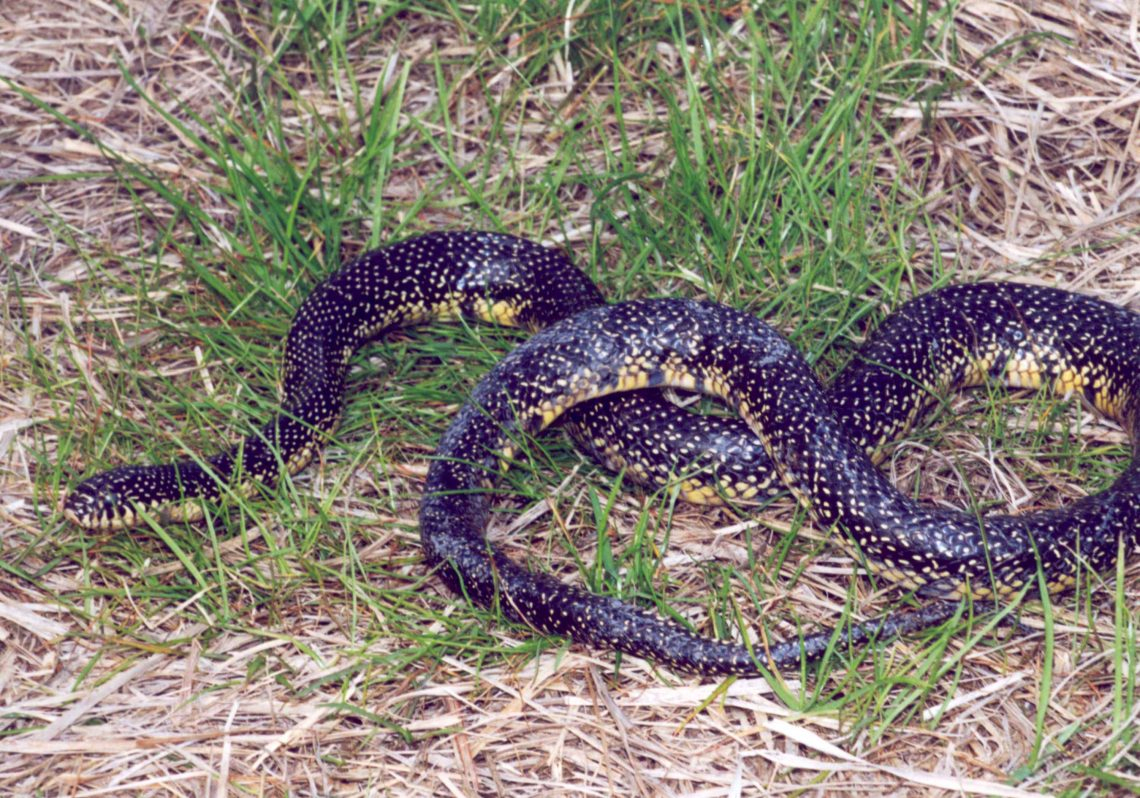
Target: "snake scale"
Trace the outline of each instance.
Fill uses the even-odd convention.
[[[301,305],[286,341],[283,410],[258,433],[200,466],[193,459],[159,466],[126,466],[98,474],[76,486],[63,503],[66,517],[87,529],[120,529],[137,524],[140,508],[167,520],[194,520],[225,488],[248,492],[304,467],[335,428],[343,402],[348,358],[362,343],[394,327],[465,314],[502,323],[542,329],[490,370],[447,430],[430,468],[419,520],[426,557],[450,588],[537,630],[654,659],[679,670],[707,673],[755,673],[760,665],[791,668],[837,642],[855,646],[940,623],[958,611],[955,601],[933,601],[917,610],[756,649],[711,639],[616,598],[605,598],[525,569],[486,542],[487,487],[515,450],[516,435],[538,432],[566,413],[576,439],[601,460],[652,486],[679,480],[686,497],[699,501],[749,497],[787,486],[822,526],[842,529],[847,546],[884,578],[934,599],[984,598],[1017,592],[1041,574],[1050,592],[1072,588],[1082,568],[1105,570],[1140,539],[1140,479],[1135,432],[1140,409],[1140,315],[1090,297],[1012,282],[951,286],[913,299],[887,318],[826,393],[810,367],[782,336],[751,316],[711,303],[672,299],[603,304],[597,288],[560,253],[511,236],[485,233],[433,233],[369,252],[320,284]],[[992,379],[1014,386],[1078,393],[1132,434],[1134,458],[1110,489],[1057,510],[985,517],[926,507],[900,494],[873,465],[871,454],[906,431],[937,396]],[[738,412],[741,419],[699,418],[639,389],[669,386],[717,395]]]

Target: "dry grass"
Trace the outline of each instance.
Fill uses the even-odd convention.
[[[216,585],[155,602],[153,590],[178,584],[185,564],[168,549],[191,538],[84,537],[54,512],[60,491],[79,473],[139,456],[140,438],[105,438],[89,431],[116,418],[136,422],[176,450],[185,416],[152,411],[152,403],[214,393],[224,408],[257,398],[272,379],[276,346],[304,272],[250,290],[243,267],[292,253],[232,201],[235,175],[202,155],[200,139],[220,147],[210,120],[243,111],[234,83],[257,94],[256,73],[279,61],[289,83],[269,150],[304,168],[364,158],[334,132],[366,129],[370,109],[344,99],[395,87],[407,67],[401,121],[418,120],[412,146],[376,166],[386,210],[380,215],[369,187],[328,201],[358,213],[344,245],[353,250],[393,232],[498,221],[508,230],[567,241],[582,252],[599,236],[609,267],[641,253],[589,212],[596,191],[582,175],[605,172],[623,140],[646,166],[646,205],[676,157],[661,109],[630,101],[618,121],[608,72],[578,74],[556,55],[537,77],[527,65],[557,25],[506,38],[499,60],[466,33],[467,8],[393,14],[320,64],[296,56],[284,32],[227,5],[7,1],[0,10],[0,248],[6,292],[0,351],[0,794],[115,794],[743,794],[798,792],[901,795],[945,791],[1000,795],[1140,790],[1135,728],[1140,702],[1123,681],[1137,669],[1135,638],[1114,649],[1113,585],[1056,605],[1056,645],[1047,664],[1040,639],[948,645],[963,665],[891,714],[893,688],[873,681],[876,667],[910,668],[906,644],[860,666],[866,681],[843,682],[807,715],[787,708],[762,679],[722,684],[671,677],[627,657],[615,678],[610,654],[523,645],[525,629],[489,627],[466,648],[430,649],[423,640],[479,623],[423,576],[414,542],[415,493],[424,469],[424,443],[408,435],[374,448],[366,412],[345,434],[365,441],[298,482],[346,538],[318,557],[289,550],[292,520],[258,507],[231,528],[202,532],[230,593],[215,604]],[[883,245],[900,263],[902,292],[984,276],[1055,284],[1139,308],[1140,12],[1125,2],[1014,4],[965,0],[953,11],[953,35],[923,52],[938,102],[881,92],[862,107],[882,125],[870,152],[871,192],[894,186],[916,214]],[[962,495],[962,482],[1007,506],[1023,507],[1046,490],[1077,496],[1087,485],[1022,460],[1035,442],[992,456],[985,425],[957,424],[932,447],[903,446],[889,464],[898,480],[935,499]],[[676,595],[698,596],[710,586],[706,564],[754,565],[735,516],[683,508],[674,517],[667,564]],[[817,621],[837,615],[854,589],[856,606],[869,614],[882,598],[863,580],[849,581],[850,562],[826,550],[797,552],[763,580],[775,591],[805,568],[794,587],[768,596],[776,612],[801,603]],[[331,221],[305,214],[306,202],[339,179],[332,169],[295,189],[297,237],[311,243],[319,263],[335,262],[341,240]],[[489,164],[550,200],[536,219],[530,194],[503,192],[489,210],[462,187]],[[552,188],[532,178],[559,161],[565,121],[585,107],[598,117],[576,146],[570,179]],[[262,371],[235,373],[206,342],[221,334],[263,338]],[[733,6],[720,15],[726,87],[748,85],[732,52],[748,30]],[[761,549],[779,543],[794,514],[787,502],[773,505],[750,543]],[[1122,434],[1082,415],[1086,455],[1071,460],[1078,472]],[[623,535],[657,512],[635,496],[619,498],[611,523]],[[131,373],[123,354],[142,352],[151,375],[193,385],[174,397]],[[683,99],[685,54],[664,41],[649,44]],[[232,317],[226,288],[278,310],[263,321]],[[534,532],[510,535],[517,556],[565,557]],[[1140,563],[1133,560],[1121,582],[1122,608],[1135,619],[1140,601]],[[402,604],[428,607],[437,620],[386,632]],[[557,504],[565,526],[591,525],[585,493]],[[512,147],[488,150],[486,131],[497,124],[494,101],[503,100]],[[703,284],[677,264],[659,288],[695,296]],[[212,416],[199,439],[230,439],[245,416]],[[444,73],[450,129],[432,122]],[[193,257],[215,248],[218,289]],[[620,295],[647,291],[613,271],[606,280]],[[389,618],[359,584],[376,584],[396,613]],[[748,304],[747,290],[727,280],[726,298]],[[131,162],[162,178],[165,186],[139,179]],[[380,367],[364,378],[389,390]],[[792,328],[802,307],[777,316]],[[851,699],[867,683],[884,693]]]

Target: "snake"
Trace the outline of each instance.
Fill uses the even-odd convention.
[[[78,484],[63,503],[66,517],[87,529],[126,529],[147,509],[168,520],[193,520],[226,488],[248,491],[305,467],[335,428],[344,399],[347,364],[357,346],[392,327],[466,314],[500,323],[542,328],[490,370],[447,429],[429,469],[419,520],[425,558],[452,591],[535,630],[665,663],[679,672],[749,674],[799,665],[838,644],[856,646],[938,624],[960,611],[954,601],[1010,596],[1039,580],[1050,593],[1072,589],[1083,569],[1105,571],[1139,538],[1140,472],[1136,455],[1110,489],[1056,510],[986,517],[924,505],[899,493],[873,463],[874,452],[909,429],[931,404],[948,392],[994,380],[1008,385],[1079,394],[1133,435],[1140,410],[1140,315],[1094,298],[1047,287],[1004,282],[951,286],[916,297],[890,314],[826,391],[807,362],[784,337],[758,319],[725,306],[682,299],[642,300],[606,305],[594,285],[559,252],[502,234],[441,232],[368,252],[317,287],[300,306],[286,342],[283,412],[231,451],[204,460],[112,469]],[[578,441],[607,464],[630,466],[633,477],[651,486],[690,472],[687,494],[696,501],[753,496],[786,486],[822,526],[840,529],[840,541],[879,575],[932,601],[913,611],[755,648],[749,643],[716,640],[619,598],[601,596],[520,565],[487,541],[488,486],[519,449],[518,437],[537,433],[565,414]],[[700,444],[686,437],[694,416],[643,390],[667,386],[715,395],[736,411],[739,419],[705,418]]]
[[[284,345],[281,409],[268,423],[227,450],[211,456],[158,465],[127,465],[101,472],[77,484],[64,498],[63,514],[77,526],[96,531],[124,530],[141,525],[144,512],[165,523],[200,521],[209,503],[218,501],[228,490],[245,497],[305,468],[337,428],[344,402],[349,359],[361,345],[390,331],[432,321],[468,318],[536,330],[605,302],[600,290],[562,251],[506,234],[477,231],[429,232],[364,253],[317,285],[298,307]],[[567,414],[567,428],[581,446],[603,464],[650,488],[676,484],[684,498],[694,503],[718,503],[727,498],[745,499],[778,493],[782,489],[760,443],[739,419],[695,416],[649,392],[601,400]]]

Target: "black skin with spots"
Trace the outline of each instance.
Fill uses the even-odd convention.
[[[588,310],[535,336],[512,352],[485,377],[443,437],[429,473],[419,520],[426,555],[451,589],[539,631],[656,660],[678,670],[714,674],[753,674],[765,667],[793,668],[825,651],[830,631],[752,651],[741,645],[712,640],[617,599],[597,596],[518,566],[484,539],[489,510],[485,489],[495,477],[501,453],[514,435],[537,433],[578,398],[622,391],[621,363],[639,365],[649,386],[693,387],[717,395],[738,411],[761,440],[783,478],[823,526],[837,525],[871,563],[900,571],[893,577],[930,595],[949,598],[1012,593],[1042,572],[1051,590],[1065,590],[1081,566],[1102,572],[1114,566],[1119,552],[1137,545],[1140,526],[1140,487],[1134,462],[1108,491],[1063,510],[984,518],[984,530],[972,514],[924,507],[895,490],[867,457],[865,442],[853,440],[806,362],[782,337],[758,320],[723,306],[684,300],[644,300]],[[1048,385],[1068,371],[1088,377],[1087,398],[1133,430],[1137,416],[1140,367],[1140,316],[1102,302],[1049,289],[1004,283],[946,288],[902,307],[839,383],[877,382],[881,387],[880,405],[901,418],[921,410],[933,393],[995,377],[1024,381],[1019,363],[1031,360]],[[837,639],[839,646],[860,644],[941,623],[959,610],[953,602],[939,602],[845,630]],[[543,386],[566,386],[560,406]],[[1060,323],[1055,315],[1063,310],[1078,319]]]
[[[536,329],[603,302],[599,291],[562,254],[508,235],[460,232],[427,234],[365,254],[317,287],[299,308],[286,345],[283,411],[233,450],[205,459],[206,469],[193,459],[159,466],[127,466],[99,474],[77,486],[65,500],[65,514],[76,523],[96,530],[137,525],[136,505],[168,521],[195,519],[202,507],[195,499],[216,500],[224,489],[249,489],[301,470],[336,426],[343,401],[348,358],[358,346],[390,329],[501,302],[516,313],[508,321]],[[937,394],[978,380],[965,374],[973,357],[987,346],[999,347],[987,374],[1001,379],[1008,360],[1035,346],[1045,351],[1044,366],[1057,369],[1066,364],[1108,380],[1111,387],[1105,409],[1131,428],[1136,415],[1136,315],[1089,298],[1029,286],[983,284],[944,289],[913,301],[889,318],[828,393],[841,431],[868,454],[903,434]],[[1002,592],[1043,562],[1061,589],[1076,571],[1080,556],[1096,564],[1133,519],[1140,472],[1131,465],[1114,489],[1058,512],[1042,514],[1032,537],[1021,524],[988,518],[984,537],[972,520],[924,511],[916,515],[846,465],[830,469],[836,484],[878,505],[870,514],[883,523],[865,528],[857,521],[847,529],[869,563],[891,563],[884,576],[941,598]],[[755,435],[738,419],[698,418],[645,391],[602,398],[569,411],[569,427],[583,446],[644,484],[657,488],[682,475],[702,474],[713,498],[718,490],[733,496],[769,495],[781,489],[780,477]],[[851,642],[917,628],[939,613],[925,611],[849,632]],[[811,483],[796,475],[810,464],[791,430],[774,445],[790,465],[784,475],[806,488]],[[593,357],[604,360],[613,350],[593,341]],[[821,519],[835,516],[826,501],[819,502]],[[1096,404],[1098,394],[1091,381],[1085,391]]]
[[[343,406],[349,355],[362,345],[388,331],[442,317],[439,305],[455,298],[450,314],[476,317],[476,304],[501,302],[518,311],[511,324],[540,329],[604,301],[597,287],[559,251],[508,235],[467,231],[430,233],[365,253],[316,287],[298,309],[285,345],[282,411],[259,431],[228,451],[213,456],[158,465],[129,465],[98,473],[75,486],[64,500],[64,514],[77,525],[94,530],[126,529],[142,522],[134,510],[139,507],[165,522],[198,520],[205,502],[217,502],[227,488],[249,492],[259,485],[273,486],[283,473],[298,473],[335,429]],[[660,488],[682,473],[709,484],[713,497],[720,483],[764,483],[763,492],[776,493],[780,488],[761,445],[739,419],[703,419],[676,407],[649,391],[602,401],[571,412],[569,429],[581,446],[618,469],[630,463],[640,466],[629,477],[650,488]],[[592,445],[593,440],[614,440],[621,445],[622,463]]]

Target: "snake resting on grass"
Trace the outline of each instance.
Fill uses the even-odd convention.
[[[680,671],[719,674],[795,667],[834,646],[856,647],[942,622],[960,611],[959,600],[1007,596],[1039,581],[1050,593],[1070,589],[1084,571],[1104,571],[1140,539],[1140,462],[1136,442],[1140,403],[1140,315],[1091,297],[1010,282],[946,287],[909,301],[888,317],[826,392],[805,360],[783,337],[759,320],[721,305],[681,299],[640,300],[606,306],[594,284],[558,251],[500,233],[431,233],[368,252],[320,284],[300,306],[286,341],[282,411],[231,451],[199,461],[115,468],[80,483],[65,499],[64,514],[79,526],[105,531],[137,525],[144,511],[163,521],[196,520],[226,489],[248,493],[304,468],[339,423],[349,358],[362,343],[396,327],[463,315],[540,330],[486,374],[446,432],[429,470],[419,521],[426,558],[453,591],[536,630],[656,660]],[[823,528],[837,526],[847,547],[885,579],[937,601],[878,620],[759,647],[714,640],[620,599],[603,597],[520,566],[487,541],[488,486],[517,449],[519,436],[538,432],[565,414],[575,439],[597,458],[651,487],[678,482],[685,497],[698,502],[766,495],[788,487]],[[900,494],[872,463],[874,451],[903,434],[938,396],[992,379],[1013,386],[1079,393],[1133,436],[1133,460],[1109,489],[1056,510],[986,517],[924,506]],[[669,386],[716,395],[738,412],[740,419],[695,416],[642,389]]]

